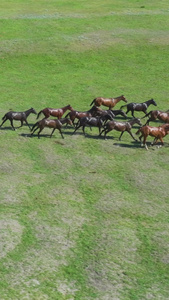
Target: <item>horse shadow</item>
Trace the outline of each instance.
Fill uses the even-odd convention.
[[[6,126],[8,127],[0,127],[0,130],[9,130],[14,131],[12,127],[10,126]],[[16,128],[17,130],[17,127]]]

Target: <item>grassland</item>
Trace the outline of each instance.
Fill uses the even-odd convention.
[[[72,128],[63,129],[64,141],[56,131],[52,139],[49,139],[50,130],[45,129],[40,140],[36,135],[31,138],[27,125],[12,132],[10,123],[6,122],[0,130],[1,151],[0,164],[0,300],[28,299],[33,300],[118,300],[169,299],[169,240],[168,203],[169,187],[168,183],[169,171],[169,138],[165,137],[165,146],[159,149],[150,147],[149,151],[145,150],[126,133],[119,143],[119,132],[110,133],[106,141],[98,136],[98,129],[88,130],[85,138],[80,130],[72,136]],[[0,60],[1,64],[0,97],[0,112],[1,118],[9,109],[20,111],[33,107],[39,112],[44,107],[53,107],[58,108],[70,104],[77,110],[89,110],[91,101],[97,96],[114,97],[124,94],[129,102],[142,102],[154,97],[160,111],[169,109],[168,97],[169,93],[168,53],[169,37],[169,13],[167,1],[136,1],[131,0],[101,1],[48,1],[0,0]],[[34,124],[36,116],[30,115],[27,122]],[[135,113],[140,117],[144,114]],[[138,129],[134,126],[133,133]],[[119,103],[117,109],[124,103]]]

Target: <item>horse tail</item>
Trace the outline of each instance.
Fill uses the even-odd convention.
[[[149,112],[140,119],[142,119],[149,116],[152,112],[151,110],[150,112]]]
[[[141,131],[141,128],[143,127],[139,128],[137,132],[136,133],[137,136]]]
[[[69,115],[70,117],[70,112],[65,116],[66,119]]]
[[[2,118],[2,120],[5,120],[6,116],[6,113]]]
[[[124,105],[119,108],[121,109],[127,106],[128,104]]]
[[[32,126],[31,131],[32,132],[36,126],[37,128],[39,124],[39,121],[37,122]]]
[[[90,106],[93,106],[91,105],[95,104],[95,102],[96,98],[91,102]]]
[[[42,109],[37,115],[37,119],[36,117],[37,120],[42,112]]]

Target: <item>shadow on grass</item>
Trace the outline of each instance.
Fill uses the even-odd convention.
[[[0,130],[10,130],[14,131],[14,129],[10,126],[6,127],[0,127]],[[17,127],[14,128],[17,129]]]

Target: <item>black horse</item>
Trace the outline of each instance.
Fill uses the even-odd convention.
[[[90,127],[91,130],[91,127],[97,127],[99,128],[99,132],[100,134],[101,129],[105,123],[109,120],[110,120],[114,119],[110,115],[106,114],[106,115],[95,117],[83,117],[79,120],[73,133],[74,134],[81,126],[84,134],[85,135],[86,135],[84,130],[86,126]]]
[[[10,120],[11,125],[14,131],[15,129],[15,128],[13,124],[13,120],[20,121],[21,123],[21,124],[18,128],[23,126],[23,122],[25,122],[30,129],[32,128],[28,125],[27,118],[31,113],[36,114],[38,113],[32,108],[30,108],[30,109],[23,112],[18,112],[10,111],[6,113],[2,119],[3,121],[1,125],[0,124],[0,128],[7,120]]]
[[[146,114],[147,113],[147,109],[149,106],[149,105],[153,104],[151,105],[157,106],[157,105],[154,99],[151,99],[142,103],[132,103],[134,102],[121,106],[120,110],[121,109],[124,107],[127,107],[126,115],[130,110],[132,115],[134,118],[134,111],[142,111]]]

